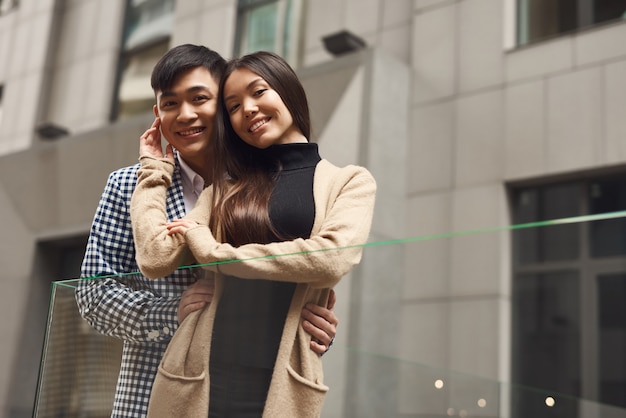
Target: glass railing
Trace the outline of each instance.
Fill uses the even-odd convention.
[[[597,216],[441,233],[433,225],[432,234],[400,239],[375,239],[365,246],[361,264],[335,288],[340,298],[335,310],[340,319],[337,341],[324,357],[325,382],[331,387],[321,416],[328,418],[383,417],[626,418],[626,309],[626,252],[625,212]],[[121,340],[97,333],[79,316],[74,293],[79,279],[53,282],[34,417],[110,417],[122,349]],[[116,280],[133,282],[137,275],[129,274]]]

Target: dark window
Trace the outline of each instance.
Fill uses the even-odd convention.
[[[515,244],[515,261],[522,264],[578,259],[579,253],[579,245],[580,235],[578,226],[574,224],[566,224],[564,225],[553,225],[548,227],[521,229],[514,236]],[[519,190],[514,194],[515,216],[515,223],[526,223],[566,218],[577,216],[581,214],[577,202],[580,193],[578,184],[563,184],[551,186]]]
[[[600,220],[590,224],[591,256],[595,258],[600,257],[604,257],[617,256],[626,254],[626,218],[616,218],[614,219]],[[611,178],[607,179],[594,181],[589,184],[589,188],[590,214],[597,214],[615,212],[626,209],[626,178]]]
[[[238,0],[238,6],[235,51],[236,56],[261,50],[272,51],[279,54],[294,66],[297,60],[297,34],[299,11],[301,7],[301,0]]]
[[[0,0],[0,15],[4,14],[18,7],[19,1],[17,0]]]
[[[616,21],[623,18],[626,11],[626,2],[622,0],[517,0],[517,45],[523,45],[544,40],[607,22]]]
[[[168,50],[173,22],[174,6],[174,0],[128,0],[118,76],[117,93],[112,113],[112,119],[123,119],[141,113],[150,111],[155,102],[154,95],[150,86],[150,78],[153,67],[161,56]]]
[[[579,280],[577,271],[557,271],[557,272],[516,275],[513,282],[513,341],[513,370],[514,382],[521,384],[525,387],[540,389],[535,391],[513,391],[512,398],[515,408],[513,416],[517,418],[526,417],[540,418],[554,415],[542,415],[556,411],[546,409],[544,402],[547,390],[579,397],[581,393],[580,382],[581,368],[580,355],[580,328],[579,317],[580,307]],[[559,398],[558,404],[562,414],[557,415],[572,418],[577,416],[577,404],[569,402],[565,403]]]
[[[599,275],[597,279],[599,316],[598,321],[599,345],[598,354],[599,370],[598,377],[600,388],[600,402],[611,404],[626,408],[626,359],[624,355],[626,348],[626,273]]]
[[[521,227],[513,230],[512,339],[512,417],[582,417],[577,397],[626,408],[626,361],[623,354],[626,350],[626,219],[626,173],[589,179],[528,187],[516,187],[511,190],[511,199],[513,223]],[[569,395],[557,400],[554,408],[545,408],[544,399],[553,394]],[[571,218],[587,215],[606,215],[606,219],[578,222]]]

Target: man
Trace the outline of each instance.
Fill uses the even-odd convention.
[[[111,172],[94,218],[81,271],[82,278],[76,290],[76,299],[82,317],[99,332],[124,340],[121,368],[116,390],[112,416],[117,417],[145,416],[153,381],[165,349],[178,326],[190,312],[203,308],[212,300],[214,283],[202,278],[200,269],[180,269],[164,279],[150,280],[140,275],[136,262],[129,211],[130,201],[136,182],[138,164]],[[220,55],[206,47],[186,44],[173,48],[162,57],[153,70],[151,82],[156,98],[154,124],[145,132],[160,132],[175,150],[176,170],[168,190],[167,209],[169,220],[180,218],[193,207],[201,190],[210,183],[211,143],[219,82],[225,63]],[[327,309],[309,304],[303,311],[303,328],[312,335],[311,349],[320,354],[324,353],[332,342],[338,321],[331,309],[334,302],[334,294]],[[121,277],[93,278],[116,275]]]

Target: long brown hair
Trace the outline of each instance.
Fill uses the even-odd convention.
[[[221,241],[237,246],[249,243],[265,243],[282,238],[272,226],[269,215],[269,201],[277,175],[281,169],[278,162],[268,158],[266,150],[258,149],[245,143],[234,131],[224,101],[224,85],[230,75],[237,69],[247,69],[259,75],[278,93],[291,115],[296,126],[308,140],[310,136],[310,119],[307,98],[303,87],[294,71],[285,60],[275,53],[260,51],[229,61],[219,85],[218,104],[215,121],[213,181],[214,192],[210,223],[211,230],[218,235]]]

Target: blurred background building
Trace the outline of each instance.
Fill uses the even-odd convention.
[[[626,210],[626,0],[0,0],[0,285],[1,340],[0,353],[0,413],[7,417],[33,416],[52,281],[77,278],[92,217],[109,172],[137,161],[139,135],[151,124],[153,98],[149,78],[154,63],[169,47],[187,42],[207,45],[228,58],[261,49],[277,51],[300,73],[310,98],[316,140],[323,156],[338,164],[355,163],[368,166],[378,180],[379,192],[372,236],[361,266],[339,285],[337,313],[341,320],[336,348],[324,359],[331,391],[325,409],[325,417],[428,416],[594,417],[587,401],[614,406],[618,415],[626,406],[626,220],[620,215],[597,221],[594,216]],[[414,387],[420,369],[456,374],[496,383],[497,413],[472,414],[450,403],[442,413],[421,411],[430,399]],[[84,323],[68,319],[65,351],[85,369],[83,336],[90,332]],[[80,396],[67,375],[57,381],[55,400],[67,396],[75,411],[57,416],[107,416],[80,410]],[[571,397],[557,415],[544,404],[547,392]],[[565,219],[560,225],[544,226],[544,220]],[[501,389],[518,386],[532,389],[523,393]],[[102,362],[116,363],[114,356],[99,356]],[[522,224],[534,227],[514,229],[501,226]]]

